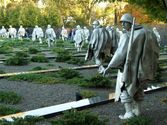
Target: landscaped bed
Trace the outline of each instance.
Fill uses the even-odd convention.
[[[12,55],[17,55],[17,57],[22,57],[30,59],[28,63],[21,65],[10,65],[0,64],[1,70],[1,74],[6,73],[37,70],[59,68],[60,70],[64,70],[64,72],[56,72],[40,74],[33,74],[19,75],[10,77],[2,78],[0,80],[0,91],[7,92],[12,92],[16,94],[21,99],[17,103],[7,104],[9,103],[0,102],[2,104],[3,111],[9,110],[12,112],[6,113],[1,114],[3,115],[23,111],[33,110],[33,109],[60,104],[76,100],[76,93],[78,93],[84,98],[95,96],[99,96],[106,99],[108,98],[109,93],[114,92],[115,86],[115,78],[105,78],[100,75],[97,75],[97,68],[91,69],[78,70],[74,71],[65,68],[79,66],[75,64],[68,64],[69,59],[66,63],[64,60],[59,61],[55,59],[44,59],[44,62],[41,56],[32,60],[31,56],[32,57],[39,55],[41,55],[40,50],[36,51],[37,50],[32,49],[31,44],[27,43],[31,48],[30,50],[34,52],[30,54],[29,50],[23,51],[29,54],[27,56],[23,53],[16,53],[18,52],[4,54],[0,54],[1,56],[8,57]],[[49,49],[49,53],[55,54],[57,57],[57,52],[54,47],[54,49]],[[117,70],[112,70],[112,74],[116,74]],[[160,63],[162,67],[166,61]],[[48,49],[47,46],[43,46],[43,49]],[[42,60],[41,62],[35,61],[33,60]],[[88,64],[93,64],[93,62],[89,62]],[[64,45],[59,43],[60,45],[64,47]],[[43,51],[43,56],[46,57]],[[18,47],[17,50],[21,50]],[[31,42],[30,40],[26,42]],[[58,50],[59,52],[63,50]],[[4,105],[8,107],[3,107]],[[13,49],[9,50],[12,51]],[[48,50],[47,53],[48,55]]]

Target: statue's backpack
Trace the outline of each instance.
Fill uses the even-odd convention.
[[[159,52],[159,47],[157,39],[155,35],[152,30],[150,30],[146,29],[145,32],[146,30],[145,34],[146,38],[144,43],[142,56],[140,61],[139,70],[139,79],[142,81],[150,81],[154,80],[156,75],[158,66]]]

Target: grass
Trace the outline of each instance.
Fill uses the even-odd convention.
[[[81,76],[81,75],[78,71],[71,69],[60,69],[62,70],[58,71],[58,75],[64,79],[71,79],[75,77],[80,78]]]
[[[85,61],[82,59],[77,58],[73,57],[71,57],[71,59],[67,61],[66,62],[70,64],[82,65],[85,64]]]
[[[61,69],[60,71],[52,73],[38,74],[24,74],[20,75],[12,76],[8,78],[9,80],[20,81],[26,81],[35,83],[44,84],[58,84],[56,83],[72,84],[77,85],[82,87],[97,88],[110,88],[115,87],[115,83],[114,79],[112,82],[109,78],[104,77],[100,75],[95,75],[95,76],[88,79],[84,78],[78,71],[71,69]]]
[[[91,112],[87,111],[83,111],[69,110],[71,111],[64,112],[63,116],[59,118],[56,120],[52,121],[52,125],[107,125],[108,121],[108,120],[104,118],[100,118],[98,114]]]
[[[0,72],[0,74],[5,74],[5,71],[1,69]]]
[[[30,56],[25,52],[19,51],[21,52],[16,52],[14,56],[9,57],[5,62],[5,65],[12,65],[16,66],[27,65],[29,62],[28,58],[26,58]]]
[[[167,97],[163,98],[159,101],[163,104],[167,104]]]
[[[0,54],[6,54],[12,52],[13,49],[9,46],[1,46],[0,49]]]
[[[27,65],[29,62],[29,60],[23,57],[13,56],[14,57],[10,57],[5,61],[5,65],[9,65],[18,66]]]
[[[25,57],[23,58],[29,57],[28,53],[21,51],[18,52],[17,53],[16,51],[15,56],[20,57]]]
[[[21,110],[17,109],[4,106],[5,105],[0,105],[0,116],[8,115],[13,114],[20,112],[21,112]]]
[[[44,70],[48,69],[47,68],[39,66],[37,66],[33,68],[32,69],[31,71]]]
[[[13,118],[14,121],[12,122],[5,120],[0,120],[0,125],[34,125],[38,122],[44,119],[41,117],[27,116],[24,118]]]
[[[31,59],[32,62],[36,62],[43,63],[49,62],[49,60],[43,55],[39,55],[41,54],[35,56],[34,55]]]
[[[36,54],[40,51],[34,47],[29,47],[28,50],[29,53],[32,54]]]
[[[13,92],[8,91],[10,92],[0,91],[0,102],[6,104],[18,104],[21,100],[21,96],[20,96],[17,94]]]
[[[139,117],[134,117],[130,119],[123,121],[124,122],[120,125],[150,125],[151,121],[152,120],[148,117],[142,116],[137,116]]]
[[[93,91],[87,90],[82,90],[81,92],[80,90],[80,95],[84,98],[89,98],[97,96],[97,93]]]
[[[61,83],[61,80],[57,79],[53,77],[48,76],[43,74],[22,74],[20,75],[12,76],[8,78],[9,80],[18,81],[25,81],[32,82],[40,84],[54,84]]]
[[[93,77],[89,79],[88,78],[84,84],[81,84],[81,86],[88,87],[103,88],[111,88],[116,84],[113,84],[113,80],[112,82],[109,78],[105,77],[102,77],[104,76],[98,74]]]

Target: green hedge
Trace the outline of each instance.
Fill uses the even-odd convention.
[[[72,111],[65,112],[63,116],[54,121],[52,121],[52,125],[107,125],[108,121],[109,120],[100,118],[98,114],[87,111],[79,111],[81,112],[74,110],[70,110]]]

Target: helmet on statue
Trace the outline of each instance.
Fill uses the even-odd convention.
[[[94,20],[96,21],[93,21],[92,25],[98,25],[96,26],[100,25],[100,22],[98,20]]]
[[[120,22],[128,22],[132,24],[133,22],[133,18],[131,14],[127,13],[125,14],[121,17]]]

